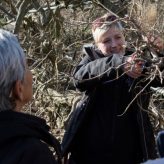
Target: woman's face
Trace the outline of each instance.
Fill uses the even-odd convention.
[[[22,85],[22,89],[23,99],[23,103],[25,104],[29,102],[32,98],[33,94],[32,81],[33,83],[32,77],[32,73],[28,66],[29,65],[26,65],[26,69],[24,74],[24,78],[21,85]]]
[[[23,106],[31,100],[33,95],[32,82],[32,73],[29,69],[27,65],[25,71],[24,75],[24,79],[22,80],[17,80],[14,87],[12,91],[13,98],[15,99],[16,106],[15,110],[19,112],[21,111]]]
[[[114,26],[110,27],[108,31],[101,36],[100,37],[99,42],[97,44],[98,47],[105,56],[109,56],[113,54],[124,55],[125,51],[125,47],[126,41],[125,43],[125,38],[122,31],[118,28]]]

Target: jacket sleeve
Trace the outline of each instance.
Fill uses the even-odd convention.
[[[102,83],[106,81],[113,80],[117,78],[117,75],[119,75],[123,72],[121,68],[123,61],[123,57],[119,57],[118,55],[114,54],[113,55],[109,57],[105,57],[93,60],[87,55],[83,58],[83,59],[75,69],[74,74],[74,81],[76,88],[80,90],[81,91],[85,91],[89,90],[93,88],[97,85]]]

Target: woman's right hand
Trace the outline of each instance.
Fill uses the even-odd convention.
[[[138,59],[136,54],[134,54],[132,55],[124,58],[127,58],[125,59],[125,63],[123,67],[124,72],[129,76],[133,78],[137,78],[141,76],[142,75],[143,67],[145,63],[142,59]]]

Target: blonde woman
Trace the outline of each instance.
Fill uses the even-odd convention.
[[[141,82],[140,87],[135,88],[135,85],[142,76],[144,63],[142,60],[135,60],[136,54],[127,48],[122,25],[118,20],[116,16],[109,13],[93,21],[92,32],[95,43],[95,45],[87,46],[84,47],[84,51],[85,56],[75,69],[74,74],[74,80],[76,88],[85,93],[87,98],[82,100],[79,104],[76,110],[77,112],[73,115],[68,129],[67,129],[62,143],[63,155],[70,153],[69,164],[137,164],[156,157],[154,136],[150,121],[146,111],[149,103],[149,95],[147,92],[148,87],[142,92],[137,97],[124,114],[124,112],[127,107],[135,97],[143,88],[144,84]],[[159,48],[163,50],[164,46]]]

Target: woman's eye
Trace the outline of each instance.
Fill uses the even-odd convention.
[[[121,39],[121,36],[116,36],[116,39]]]
[[[102,42],[105,43],[103,44],[108,43],[110,42],[110,40],[106,40]]]

